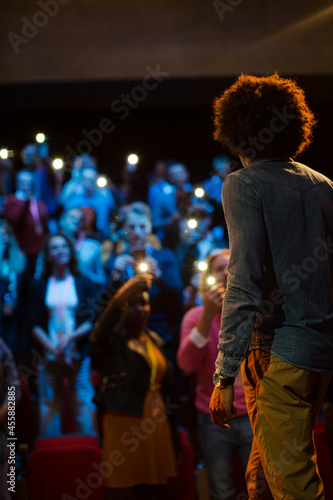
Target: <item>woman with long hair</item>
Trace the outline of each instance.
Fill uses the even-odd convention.
[[[77,271],[76,265],[75,252],[69,239],[61,234],[51,235],[45,242],[44,249],[44,267],[41,279],[32,281],[30,296],[30,305],[33,337],[43,350],[43,361],[39,361],[38,372],[39,422],[41,434],[52,436],[60,435],[62,431],[61,417],[63,406],[63,383],[66,378],[68,385],[68,390],[71,408],[75,423],[75,432],[86,434],[95,434],[95,407],[92,401],[94,393],[90,378],[90,363],[88,335],[93,327],[95,316],[93,307],[88,308],[88,303],[93,303],[95,288],[91,281]]]
[[[104,283],[105,279],[102,262],[102,247],[101,242],[88,236],[84,228],[84,214],[82,208],[73,208],[64,212],[63,212],[59,220],[59,232],[69,238],[75,249],[78,265],[80,272],[86,276],[96,284],[99,288]],[[92,207],[85,207],[88,209],[93,211]]]

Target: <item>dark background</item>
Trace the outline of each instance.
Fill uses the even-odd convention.
[[[144,175],[151,170],[156,159],[174,158],[185,163],[189,168],[194,182],[203,179],[210,171],[212,157],[223,150],[212,140],[212,102],[242,71],[260,75],[277,70],[282,76],[296,78],[306,92],[308,101],[319,120],[312,146],[298,159],[333,178],[331,161],[333,94],[333,5],[329,0],[319,0],[315,3],[309,0],[244,0],[219,2],[203,0],[128,0],[124,2],[113,0],[69,0],[67,4],[59,5],[59,11],[25,44],[20,44],[16,54],[8,39],[9,32],[22,36],[24,23],[31,20],[41,8],[37,1],[29,0],[13,0],[2,6],[0,28],[0,146],[15,150],[15,166],[20,167],[19,150],[26,144],[34,141],[35,134],[40,131],[46,133],[52,156],[66,157],[66,145],[76,150],[79,142],[86,139],[81,131],[97,129],[102,118],[112,119],[116,128],[111,134],[104,134],[102,142],[90,151],[98,160],[99,170],[117,181],[128,152],[136,152],[140,157],[140,168]],[[154,68],[158,65],[169,74],[123,121],[110,110],[110,104],[141,83],[148,65]]]
[[[159,158],[174,158],[185,163],[189,167],[193,181],[197,182],[206,177],[210,170],[213,156],[222,153],[222,148],[212,138],[212,99],[231,83],[233,79],[202,79],[167,79],[155,90],[150,92],[145,100],[137,105],[123,121],[110,110],[110,104],[123,93],[128,93],[139,81],[86,82],[82,83],[18,85],[2,86],[0,98],[2,117],[0,128],[1,146],[16,150],[15,163],[19,166],[18,152],[23,145],[33,141],[36,133],[43,130],[47,135],[52,156],[67,157],[67,145],[79,152],[79,142],[87,139],[81,131],[96,129],[103,118],[110,118],[115,126],[115,131],[104,135],[100,145],[92,146],[91,154],[98,159],[99,171],[105,173],[117,182],[127,154],[134,152],[140,156],[140,168],[144,174],[151,170],[155,160]],[[332,142],[333,76],[297,77],[298,82],[306,91],[308,100],[319,121],[315,130],[313,145],[298,159],[333,178],[331,151]]]

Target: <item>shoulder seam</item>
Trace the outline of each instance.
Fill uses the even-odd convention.
[[[254,184],[250,184],[246,179],[244,179],[237,171],[230,175],[225,179],[224,183],[226,183],[227,180],[231,178],[236,177],[250,188],[255,194],[260,201],[261,199],[261,198],[258,192],[253,185]]]

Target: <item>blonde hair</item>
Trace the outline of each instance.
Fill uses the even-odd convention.
[[[208,277],[212,275],[212,270],[213,264],[215,260],[218,256],[230,256],[230,250],[226,248],[222,249],[220,248],[216,248],[211,251],[206,259],[207,268],[204,272],[203,270],[200,275],[199,286],[200,291],[203,291],[207,285],[207,281]]]
[[[143,216],[147,217],[151,222],[152,218],[152,215],[150,207],[145,203],[140,201],[138,201],[130,204],[125,207],[124,213],[123,215],[125,224],[127,218],[130,213],[134,213],[136,215]]]

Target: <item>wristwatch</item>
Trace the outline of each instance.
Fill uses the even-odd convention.
[[[219,389],[225,389],[231,385],[233,385],[235,380],[235,377],[230,377],[222,374],[218,371],[215,371],[213,375],[213,382],[215,386]]]

